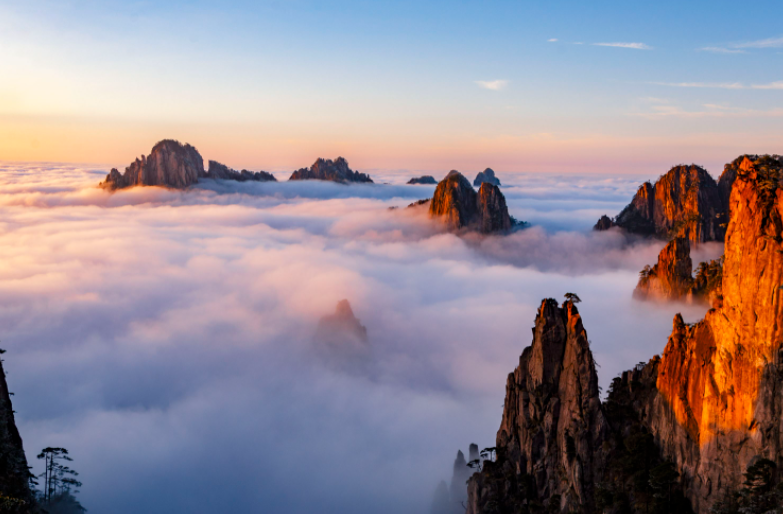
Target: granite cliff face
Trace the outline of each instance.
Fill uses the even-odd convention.
[[[602,446],[608,430],[600,399],[594,361],[580,316],[574,304],[569,300],[559,308],[555,300],[549,299],[542,302],[536,318],[532,345],[523,351],[518,367],[508,376],[503,417],[496,441],[497,458],[495,462],[485,461],[483,471],[474,475],[469,481],[467,514],[514,511],[523,505],[554,503],[552,512],[593,512],[595,507],[595,486],[602,468]]]
[[[276,181],[276,178],[271,174],[264,171],[254,172],[246,170],[237,171],[226,166],[218,162],[210,160],[206,174],[202,175],[205,178],[240,181],[240,182],[249,181],[258,181],[262,182],[271,181]]]
[[[501,186],[500,182],[498,178],[496,178],[494,170],[490,168],[486,168],[483,172],[479,172],[473,182],[474,187],[480,187],[484,183],[488,183],[495,186]]]
[[[634,292],[634,297],[638,299],[646,299],[669,300],[684,298],[689,292],[693,284],[692,271],[693,267],[690,255],[690,245],[688,239],[680,237],[674,239],[665,246],[660,253],[656,264],[651,268],[645,268],[642,273],[638,284]]]
[[[147,186],[162,186],[174,188],[185,188],[198,182],[199,177],[204,175],[203,159],[196,149],[188,144],[183,145],[177,141],[171,140],[162,140],[153,147],[149,156],[136,159],[121,175],[116,169],[112,169],[100,186],[113,190],[142,185]]]
[[[490,462],[468,482],[468,513],[477,514],[500,512],[692,512],[706,514],[728,495],[748,485],[744,473],[762,458],[783,469],[783,235],[783,167],[778,157],[764,157],[739,161],[729,203],[730,213],[723,263],[703,263],[692,286],[717,281],[719,293],[704,319],[690,326],[677,314],[664,353],[614,379],[606,403],[599,403],[594,369],[581,321],[569,301],[560,309],[553,300],[544,301],[537,317],[533,345],[523,352],[518,369],[509,377],[503,418],[497,438],[497,462]],[[671,276],[686,279],[686,268],[689,272],[688,238],[682,237],[667,245],[658,264]],[[717,265],[716,275],[705,271]]]
[[[652,267],[646,266],[640,273],[640,278],[633,295],[638,300],[656,300],[660,301],[681,300],[688,303],[705,302],[713,303],[721,299],[722,259],[699,263],[695,279],[692,275],[692,261],[690,255],[690,244],[688,238],[680,237],[672,240],[660,252],[657,263]]]
[[[347,162],[343,157],[339,157],[333,161],[320,158],[309,168],[302,168],[294,172],[288,180],[318,180],[331,181],[341,183],[371,183],[373,182],[369,175],[351,170]]]
[[[0,361],[0,505],[8,504],[16,509],[8,512],[19,512],[24,513],[32,511],[34,503],[28,483],[29,472],[21,438],[15,424],[13,407],[11,401],[2,361]]]
[[[452,170],[438,185],[429,206],[430,216],[442,219],[451,230],[476,230],[482,233],[491,233],[507,231],[511,229],[512,225],[504,197],[497,186],[486,183],[482,183],[478,194],[471,186],[467,179],[456,170]]]
[[[633,199],[610,224],[601,219],[595,226],[595,230],[604,230],[613,226],[618,226],[631,233],[668,239],[674,237],[685,237],[696,243],[711,241],[723,241],[728,212],[725,200],[719,186],[706,170],[696,165],[675,167],[659,178],[654,185],[649,182],[644,183],[639,189]],[[727,176],[724,186],[732,189]]]
[[[726,238],[722,280],[722,299],[701,321],[692,326],[685,325],[679,315],[675,317],[671,336],[660,361],[651,361],[649,375],[655,382],[655,392],[639,409],[640,416],[655,436],[666,457],[674,461],[680,471],[687,494],[696,510],[704,513],[726,489],[736,489],[742,481],[742,474],[755,456],[761,456],[783,466],[783,351],[783,303],[781,299],[783,279],[783,196],[780,160],[771,158],[752,161],[745,157],[740,164],[730,198],[731,215]]]
[[[411,185],[418,184],[428,184],[433,185],[438,183],[434,177],[427,175],[419,177],[412,178],[406,183]]]

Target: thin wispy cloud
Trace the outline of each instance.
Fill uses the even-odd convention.
[[[739,49],[735,49],[722,47],[704,47],[699,49],[696,51],[705,52],[717,53],[730,54],[738,54],[747,53],[744,51]]]
[[[779,37],[747,42],[730,45],[733,48],[779,48],[783,47],[783,36]]]
[[[599,46],[612,47],[623,48],[645,50],[649,50],[653,48],[643,43],[635,42],[615,42],[613,43],[593,43],[593,46]]]
[[[681,82],[677,83],[665,82],[652,82],[652,84],[670,87],[691,88],[727,89],[736,90],[783,90],[783,81],[777,81],[766,84],[751,84],[747,85],[742,83],[718,83],[696,82]]]
[[[641,113],[632,113],[632,115],[651,119],[674,118],[692,119],[705,118],[774,118],[783,117],[783,109],[779,108],[764,110],[738,108],[729,106],[713,104],[704,104],[705,110],[689,111],[676,106],[668,105],[656,105],[651,107],[651,112]]]
[[[502,90],[509,84],[509,80],[495,80],[491,81],[476,81],[476,84],[485,89],[496,91]]]
[[[547,40],[549,42],[558,42],[558,39],[556,38],[552,38]]]

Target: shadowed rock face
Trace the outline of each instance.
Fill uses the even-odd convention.
[[[468,514],[495,512],[499,506],[502,512],[514,512],[520,507],[517,488],[507,486],[511,482],[527,482],[534,488],[536,500],[546,502],[559,496],[561,511],[592,512],[594,508],[596,475],[602,468],[601,446],[606,437],[607,427],[600,400],[594,362],[580,315],[570,300],[559,307],[554,299],[542,301],[536,318],[532,345],[523,350],[518,367],[508,376],[503,417],[497,436],[497,462],[484,462],[484,469],[471,478],[468,485]]]
[[[438,184],[434,177],[426,175],[421,177],[411,178],[406,184]]]
[[[478,193],[478,223],[479,231],[486,234],[498,232],[504,232],[510,230],[511,226],[511,220],[509,216],[505,199],[498,186],[485,182],[482,183]]]
[[[27,507],[21,508],[18,512],[32,512],[27,508],[32,505],[32,497],[28,483],[28,468],[21,438],[15,424],[13,408],[3,367],[0,360],[0,495],[27,502]],[[8,512],[17,512],[16,509]]]
[[[207,178],[227,180],[233,180],[242,182],[247,181],[276,181],[276,179],[272,174],[263,171],[255,172],[249,171],[244,169],[240,172],[232,169],[218,162],[210,160],[208,169],[204,177]]]
[[[310,168],[302,168],[294,172],[288,180],[320,180],[331,181],[341,183],[373,183],[372,179],[367,174],[356,172],[350,169],[346,160],[339,156],[335,161],[318,158]]]
[[[615,226],[613,220],[606,215],[602,215],[598,221],[593,228],[593,230],[602,231],[607,230]]]
[[[494,170],[490,168],[486,168],[483,172],[479,172],[474,180],[473,185],[476,187],[480,187],[484,183],[488,183],[492,185],[499,186],[501,185],[499,179],[496,178]]]
[[[647,182],[640,187],[632,201],[613,221],[614,225],[618,226],[630,233],[667,238],[684,236],[693,242],[722,241],[725,235],[725,225],[727,218],[727,209],[724,197],[718,185],[705,169],[695,165],[683,166],[674,167],[654,184]],[[612,226],[600,220],[595,226],[595,230],[604,230]],[[731,188],[727,175],[724,187]]]
[[[498,187],[484,182],[477,194],[471,186],[467,179],[456,170],[452,170],[438,185],[429,206],[430,216],[442,219],[451,230],[476,230],[483,233],[493,233],[511,230],[511,222],[505,200]]]
[[[154,146],[149,156],[136,159],[121,175],[116,169],[112,169],[101,186],[113,190],[141,185],[150,186],[162,186],[176,188],[185,188],[198,182],[199,177],[204,175],[203,159],[195,148],[188,144],[183,145],[177,141],[171,140],[162,140]]]

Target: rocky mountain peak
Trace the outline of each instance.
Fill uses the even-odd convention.
[[[727,212],[726,202],[717,183],[705,169],[696,165],[681,165],[674,167],[661,177],[653,184],[646,182],[639,188],[631,203],[613,220],[613,224],[631,233],[660,237],[666,239],[682,236],[695,243],[710,241],[722,241],[724,237]],[[604,230],[613,225],[600,221],[595,226],[595,230]]]
[[[411,178],[406,184],[431,184],[433,185],[438,183],[436,179],[432,176],[428,175],[423,175],[425,176]]]
[[[660,252],[657,263],[651,268],[646,268],[642,273],[638,284],[634,292],[634,297],[638,299],[646,299],[669,300],[682,298],[687,295],[693,284],[692,271],[693,267],[690,255],[690,247],[689,240],[684,237],[678,237],[669,242]]]
[[[100,186],[113,190],[141,185],[150,186],[162,186],[176,188],[185,188],[198,182],[199,177],[204,175],[203,159],[196,149],[188,143],[184,145],[174,140],[162,140],[155,145],[147,157],[137,158],[121,175],[116,169],[112,169]]]
[[[453,170],[438,184],[429,207],[430,216],[442,219],[452,230],[476,230],[486,234],[510,230],[512,224],[503,194],[498,187],[488,183],[482,183],[478,194],[471,186],[467,179],[457,170]]]
[[[7,512],[32,512],[33,499],[28,482],[29,471],[21,437],[15,424],[14,414],[2,361],[0,361],[0,496],[27,503],[26,508],[21,506],[18,510],[11,510]],[[14,509],[14,505],[4,501],[0,497],[0,512],[4,506],[10,509]]]
[[[497,436],[497,461],[484,463],[484,469],[470,479],[468,487],[468,514],[491,512],[490,506],[513,509],[533,499],[524,495],[525,486],[521,483],[509,486],[509,481],[520,482],[529,479],[537,501],[559,500],[558,511],[570,509],[589,512],[595,497],[595,470],[600,469],[602,445],[607,427],[600,400],[595,365],[579,313],[573,302],[567,301],[560,307],[554,299],[543,300],[536,317],[532,344],[523,351],[518,366],[508,378],[503,418]]]
[[[355,316],[350,304],[346,298],[337,303],[334,314],[323,316],[319,322],[316,334],[316,339],[327,344],[342,347],[346,345],[357,345],[362,346],[366,345],[368,341],[367,330]]]
[[[473,182],[474,187],[480,187],[484,183],[488,183],[497,186],[501,186],[499,179],[496,178],[494,170],[490,168],[486,168],[483,172],[479,172]]]
[[[276,178],[270,173],[264,171],[254,172],[246,170],[237,171],[222,164],[216,161],[210,160],[208,164],[208,169],[204,177],[205,178],[240,181],[240,182],[249,181],[257,181],[261,182],[272,181],[276,181]]]
[[[351,170],[348,165],[347,161],[341,156],[334,160],[318,158],[310,168],[302,168],[294,172],[288,180],[318,180],[331,181],[341,183],[371,183],[373,182],[369,175]]]

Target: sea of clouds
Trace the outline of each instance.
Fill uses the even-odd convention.
[[[435,186],[405,186],[408,174],[381,175],[384,184],[347,186],[329,183],[236,183],[208,180],[188,192],[143,187],[112,194],[96,187],[106,170],[64,165],[0,165],[0,337],[17,419],[30,463],[42,471],[34,456],[46,445],[68,447],[84,485],[79,498],[91,513],[255,512],[426,513],[437,481],[448,480],[456,451],[472,442],[491,447],[500,422],[506,377],[529,342],[536,310],[543,298],[576,292],[604,389],[615,375],[663,350],[676,311],[692,322],[703,315],[705,307],[645,304],[630,300],[641,267],[655,262],[661,242],[629,241],[616,232],[594,233],[589,229],[601,214],[615,215],[631,198],[642,178],[632,176],[500,175],[511,214],[533,226],[508,236],[458,237],[446,232],[420,209],[393,209],[430,196]],[[368,332],[370,351],[357,365],[339,364],[340,354],[328,359],[313,337],[319,319],[345,297]],[[721,247],[708,244],[693,260],[720,255]]]

